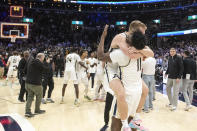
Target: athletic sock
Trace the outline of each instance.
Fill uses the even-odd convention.
[[[123,128],[128,127],[129,127],[127,119],[125,120],[121,120],[122,124],[122,126]]]

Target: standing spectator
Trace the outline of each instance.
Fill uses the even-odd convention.
[[[7,68],[6,64],[8,61],[8,53],[6,53],[4,59],[4,67],[5,65],[4,72],[4,77],[7,77],[8,67]]]
[[[4,66],[3,59],[2,55],[0,55],[0,79],[3,79],[4,70]]]
[[[26,101],[27,99],[27,92],[25,88],[25,84],[26,76],[25,68],[27,65],[26,66],[29,57],[29,53],[30,52],[26,51],[24,53],[24,58],[21,59],[18,66],[18,71],[19,77],[18,75],[19,79],[19,80],[21,87],[19,95],[18,100],[22,102],[25,102],[24,97],[25,92],[26,94]]]
[[[93,86],[91,86],[93,89],[94,85],[94,80],[96,71],[97,63],[97,59],[93,58],[95,57],[95,53],[93,52],[92,51],[91,56],[88,60],[89,62],[89,71],[92,83],[91,85]]]
[[[149,58],[145,58],[145,59],[142,63],[143,75],[142,77],[147,86],[148,86],[149,90],[149,94],[147,96],[146,101],[144,107],[144,112],[149,113],[149,109],[153,109],[153,103],[152,105],[153,95],[153,91],[155,84],[155,70],[156,62],[155,58],[151,57],[147,57]]]
[[[186,104],[185,112],[186,111],[187,111],[192,108],[191,103],[192,105],[193,96],[193,92],[194,82],[196,79],[196,63],[192,57],[190,57],[190,55],[189,51],[184,51],[183,57],[184,55],[183,63],[184,67],[183,76],[183,94]],[[188,95],[189,92],[189,97]]]
[[[57,56],[54,62],[55,62],[55,66],[56,76],[57,78],[59,73],[60,73],[60,77],[63,77],[62,68],[62,64],[64,64],[64,60],[61,59],[60,55],[57,55]]]
[[[43,79],[42,83],[43,89],[43,94],[42,103],[45,104],[47,103],[45,102],[47,101],[48,102],[53,103],[55,102],[51,99],[51,95],[54,88],[53,72],[54,70],[54,64],[52,60],[52,56],[49,56],[44,63],[45,66],[48,67],[48,70],[43,72]],[[46,100],[44,99],[47,87],[48,86],[49,86],[47,99]]]
[[[182,76],[183,72],[183,62],[181,56],[179,56],[176,54],[176,50],[175,48],[171,48],[170,51],[170,56],[168,62],[168,66],[165,76],[166,78],[168,74],[168,78],[167,83],[166,85],[168,98],[169,100],[169,105],[166,106],[169,107],[170,107],[171,111],[172,111],[176,110],[178,103],[178,97],[180,85],[180,80]],[[171,88],[173,87],[173,96],[172,93]]]
[[[27,117],[31,117],[35,116],[31,113],[31,107],[34,96],[35,95],[36,95],[35,110],[35,114],[40,114],[45,113],[45,110],[40,110],[40,107],[43,94],[43,89],[41,83],[42,85],[42,75],[45,70],[48,68],[44,67],[43,63],[45,56],[43,53],[39,53],[36,57],[36,59],[31,59],[33,60],[29,62],[27,66],[27,77],[25,85],[25,87],[28,93],[28,98],[26,104],[26,111],[25,116]]]

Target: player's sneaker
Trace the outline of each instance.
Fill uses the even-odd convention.
[[[46,101],[50,103],[55,103],[51,98],[47,98]]]
[[[190,111],[188,110],[192,108],[192,106],[191,105],[187,105],[185,109],[185,111]]]
[[[75,99],[74,104],[74,105],[79,106],[80,104],[79,100],[77,99]]]
[[[64,104],[64,101],[62,97],[60,104]]]
[[[148,131],[148,130],[144,128],[146,127],[143,127],[140,123],[143,121],[139,120],[131,120],[131,123],[130,121],[129,125],[132,129],[136,129],[142,131]]]
[[[91,98],[88,96],[84,96],[84,98],[90,101],[91,101]]]

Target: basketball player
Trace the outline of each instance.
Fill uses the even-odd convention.
[[[75,49],[72,49],[70,55],[69,53],[66,57],[66,64],[64,76],[64,84],[62,90],[62,97],[61,104],[65,102],[64,101],[65,90],[67,86],[69,80],[72,80],[74,84],[76,97],[74,104],[75,105],[79,106],[80,102],[79,104],[79,96],[78,81],[77,76],[76,67],[78,63],[82,65],[83,66],[83,64],[80,59],[80,56],[79,55],[75,53]],[[87,67],[84,66],[86,69]]]
[[[11,82],[10,85],[12,89],[12,86],[17,76],[17,71],[18,65],[20,61],[20,56],[18,56],[18,52],[14,51],[13,54],[13,56],[10,56],[8,60],[7,65],[8,69],[7,80]]]
[[[132,53],[132,47],[128,48],[125,37],[126,36],[122,33],[123,34],[118,34],[113,40],[111,46],[112,48],[116,48],[120,47],[121,50],[127,55],[131,58],[137,58],[141,57],[141,54],[137,53]],[[143,81],[142,95],[137,111],[137,113],[134,119],[136,120],[140,119],[139,117],[139,113],[140,113],[145,102],[148,91],[148,89]],[[129,32],[126,32],[126,34],[129,34],[137,30],[140,30],[144,35],[146,28],[146,27],[142,22],[138,21],[132,21],[129,28]],[[126,114],[128,108],[125,101],[124,96],[122,93],[121,97],[122,101],[121,99],[118,105],[118,108],[122,108],[118,110],[120,110],[120,113],[123,121],[126,117],[127,112]],[[154,54],[147,46],[140,52],[144,55],[148,57],[152,57]],[[112,86],[118,90],[120,90],[119,86],[122,86],[120,80],[117,79],[110,82],[110,87],[112,87]]]
[[[97,59],[93,58],[95,57],[95,53],[93,52],[92,51],[90,58],[88,60],[90,64],[89,65],[89,70],[88,70],[90,74],[91,80],[91,88],[95,87],[94,86],[94,82],[96,70],[97,64]]]
[[[112,59],[109,58],[109,54],[102,54],[103,52],[103,45],[101,43],[105,44],[104,43],[104,41],[101,37],[100,50],[98,54],[101,60],[102,59],[106,59],[104,60],[109,61]],[[133,41],[133,43],[136,42],[137,43],[136,46],[139,50],[140,48],[143,49],[141,48],[142,46],[141,42],[140,44],[140,37],[138,38],[139,40],[137,41]],[[126,121],[127,119],[124,121],[122,121],[123,127],[124,128],[129,130],[128,125],[128,123]],[[122,93],[123,94],[124,94],[124,88],[122,86],[123,89],[120,91],[123,91],[123,92],[116,92],[116,90],[114,90],[114,91],[116,95],[116,96],[120,97],[118,95]],[[106,37],[104,36],[103,35],[106,35],[105,32],[107,29],[106,28],[108,27],[106,27],[104,32],[103,33],[102,38],[103,37]],[[138,50],[139,54],[143,53],[143,51],[139,52]],[[126,101],[124,100],[125,99],[124,96],[123,97],[124,99],[120,98],[122,99],[120,100],[123,100]],[[124,35],[129,36],[127,34]],[[123,85],[118,84],[121,86]],[[126,106],[128,106],[127,103]],[[125,114],[128,115],[128,113]],[[142,38],[143,41],[143,36]],[[119,56],[118,58],[120,59]],[[140,35],[142,36],[144,35]],[[137,61],[136,59],[135,61]],[[116,77],[115,75],[114,77]],[[127,118],[127,116],[125,117]],[[140,78],[141,80],[141,77]],[[113,90],[113,87],[112,88]]]
[[[97,65],[97,69],[96,76],[97,80],[95,92],[95,100],[94,98],[95,101],[98,100],[101,102],[104,102],[105,101],[105,97],[106,93],[103,86],[104,86],[103,82],[104,74],[104,64],[105,66],[104,62],[100,61],[98,61]],[[101,94],[99,97],[99,88],[100,90],[100,94]]]
[[[91,99],[88,95],[88,78],[90,75],[87,70],[88,70],[88,65],[89,63],[87,59],[86,59],[88,55],[88,52],[85,50],[84,50],[80,52],[80,56],[81,60],[80,62],[83,64],[78,64],[78,68],[77,72],[78,80],[79,83],[83,83],[85,87],[85,89],[84,94],[85,92],[84,98],[90,101]]]
[[[129,27],[129,31],[124,33],[119,34],[115,36],[111,44],[111,48],[120,48],[123,52],[126,55],[132,59],[137,59],[142,56],[138,53],[134,53],[131,46],[129,49],[127,43],[125,39],[125,35],[123,34],[130,34],[137,30],[140,30],[144,35],[147,28],[145,24],[140,21],[136,20],[135,20],[131,22]],[[134,120],[138,120],[141,121],[139,115],[139,114],[142,110],[142,108],[145,103],[145,101],[149,91],[143,80],[142,83],[143,81],[142,86],[143,84],[142,91],[142,96],[137,110],[136,117],[135,115]],[[153,57],[154,55],[153,51],[147,46],[141,52],[144,56],[149,57]],[[122,85],[121,84],[120,80],[117,79],[110,82],[112,87],[113,86],[115,87],[119,90],[118,85]],[[128,108],[124,105],[124,101],[123,101],[120,106],[121,106],[123,110]],[[125,118],[125,115],[122,117]]]

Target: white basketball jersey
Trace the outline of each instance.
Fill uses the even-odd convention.
[[[80,59],[79,55],[75,53],[70,53],[72,54],[68,54],[66,58],[66,66],[65,71],[76,71],[76,65],[80,60]]]
[[[131,59],[124,54],[120,49],[117,49],[110,53],[110,57],[113,63],[115,64],[117,63],[120,67],[120,73],[121,81],[122,81],[126,91],[126,93],[135,91],[140,90],[141,90],[142,85],[141,72],[141,59]]]
[[[9,64],[10,63],[9,67],[18,67],[18,65],[20,61],[20,56],[10,56],[8,60]]]
[[[104,72],[103,65],[102,61],[98,61],[97,66],[97,72],[95,73],[99,74],[103,74]]]
[[[97,59],[93,58],[89,58],[88,61],[90,62],[89,67],[89,73],[96,73],[96,65],[92,67],[90,66],[96,63],[97,65]]]
[[[78,73],[85,75],[84,74],[86,75],[86,69],[78,63]],[[87,59],[83,59],[83,61],[81,58],[81,61],[85,67],[88,67],[87,62],[88,60]]]

